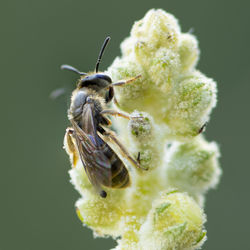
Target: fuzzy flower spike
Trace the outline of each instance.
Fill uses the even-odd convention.
[[[114,82],[140,75],[142,76],[132,83],[115,88],[115,95],[117,102],[113,108],[129,113],[131,119],[114,118],[112,122],[120,140],[134,158],[140,151],[140,163],[143,168],[147,167],[148,171],[141,171],[131,166],[127,159],[120,155],[129,172],[131,185],[123,189],[116,189],[106,188],[108,195],[105,199],[97,195],[87,177],[79,155],[73,155],[67,140],[65,138],[65,148],[70,157],[73,166],[70,172],[71,181],[82,197],[76,203],[77,213],[82,223],[92,229],[96,236],[110,236],[117,240],[118,244],[116,250],[168,250],[199,249],[206,239],[206,232],[204,225],[206,218],[203,209],[205,194],[210,188],[214,188],[218,182],[221,172],[218,162],[219,150],[215,142],[207,142],[201,133],[205,125],[209,120],[209,116],[216,103],[216,83],[211,79],[195,69],[199,56],[198,40],[190,33],[181,33],[180,27],[175,17],[160,9],[148,11],[144,18],[134,23],[130,36],[121,43],[122,57],[117,57],[105,73],[111,77]]]

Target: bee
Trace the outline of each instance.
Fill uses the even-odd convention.
[[[78,155],[82,163],[87,176],[90,182],[102,198],[106,198],[107,192],[101,187],[116,188],[127,188],[130,184],[130,179],[128,171],[124,163],[115,151],[109,146],[108,142],[113,143],[119,149],[120,153],[136,167],[142,169],[140,165],[140,152],[136,160],[130,156],[125,147],[119,141],[114,133],[107,127],[112,124],[107,115],[119,116],[130,119],[128,115],[112,110],[107,109],[107,105],[111,100],[115,99],[114,94],[114,86],[120,86],[132,82],[140,77],[140,75],[130,79],[113,83],[109,76],[98,71],[103,53],[111,37],[107,37],[102,46],[96,64],[94,73],[87,73],[81,72],[77,69],[69,65],[62,65],[60,68],[72,71],[81,75],[76,88],[72,94],[70,107],[68,111],[68,118],[72,126],[66,130],[66,142],[69,150],[73,155],[73,164],[76,163]]]

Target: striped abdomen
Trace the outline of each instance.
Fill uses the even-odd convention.
[[[115,188],[125,188],[130,185],[130,180],[128,171],[124,164],[119,157],[111,148],[107,143],[103,142],[102,149],[104,155],[109,159],[110,165],[110,173],[109,178],[104,178],[102,184],[105,186]]]

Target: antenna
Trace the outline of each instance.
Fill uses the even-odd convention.
[[[69,65],[64,64],[63,66],[62,64],[60,68],[63,70],[65,69],[76,73],[80,75],[87,75],[87,73],[81,72],[77,69]]]
[[[111,38],[108,36],[105,40],[101,48],[97,61],[95,69],[96,73],[98,72],[100,62],[104,51],[108,43]]]

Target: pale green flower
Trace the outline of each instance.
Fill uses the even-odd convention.
[[[154,250],[173,249],[198,249],[206,239],[206,232],[204,228],[206,217],[202,208],[206,190],[215,187],[219,180],[221,172],[218,162],[219,152],[216,142],[208,143],[200,133],[204,124],[208,121],[212,109],[216,104],[216,83],[195,68],[199,58],[199,51],[197,39],[193,35],[181,32],[179,24],[175,17],[162,10],[150,10],[144,18],[134,24],[130,37],[126,38],[121,45],[122,55],[116,58],[106,72],[115,81],[141,75],[139,79],[132,83],[115,88],[115,94],[118,104],[114,109],[118,108],[129,113],[131,118],[129,122],[121,118],[113,118],[113,125],[117,132],[119,139],[135,158],[140,151],[141,165],[149,171],[140,171],[131,166],[128,161],[121,156],[128,168],[132,185],[124,190],[105,188],[109,195],[105,199],[96,194],[85,173],[82,164],[77,155],[73,156],[65,139],[65,148],[70,156],[73,167],[70,171],[71,181],[82,197],[76,203],[77,213],[83,224],[91,228],[97,236],[104,236],[119,237],[116,249]]]

